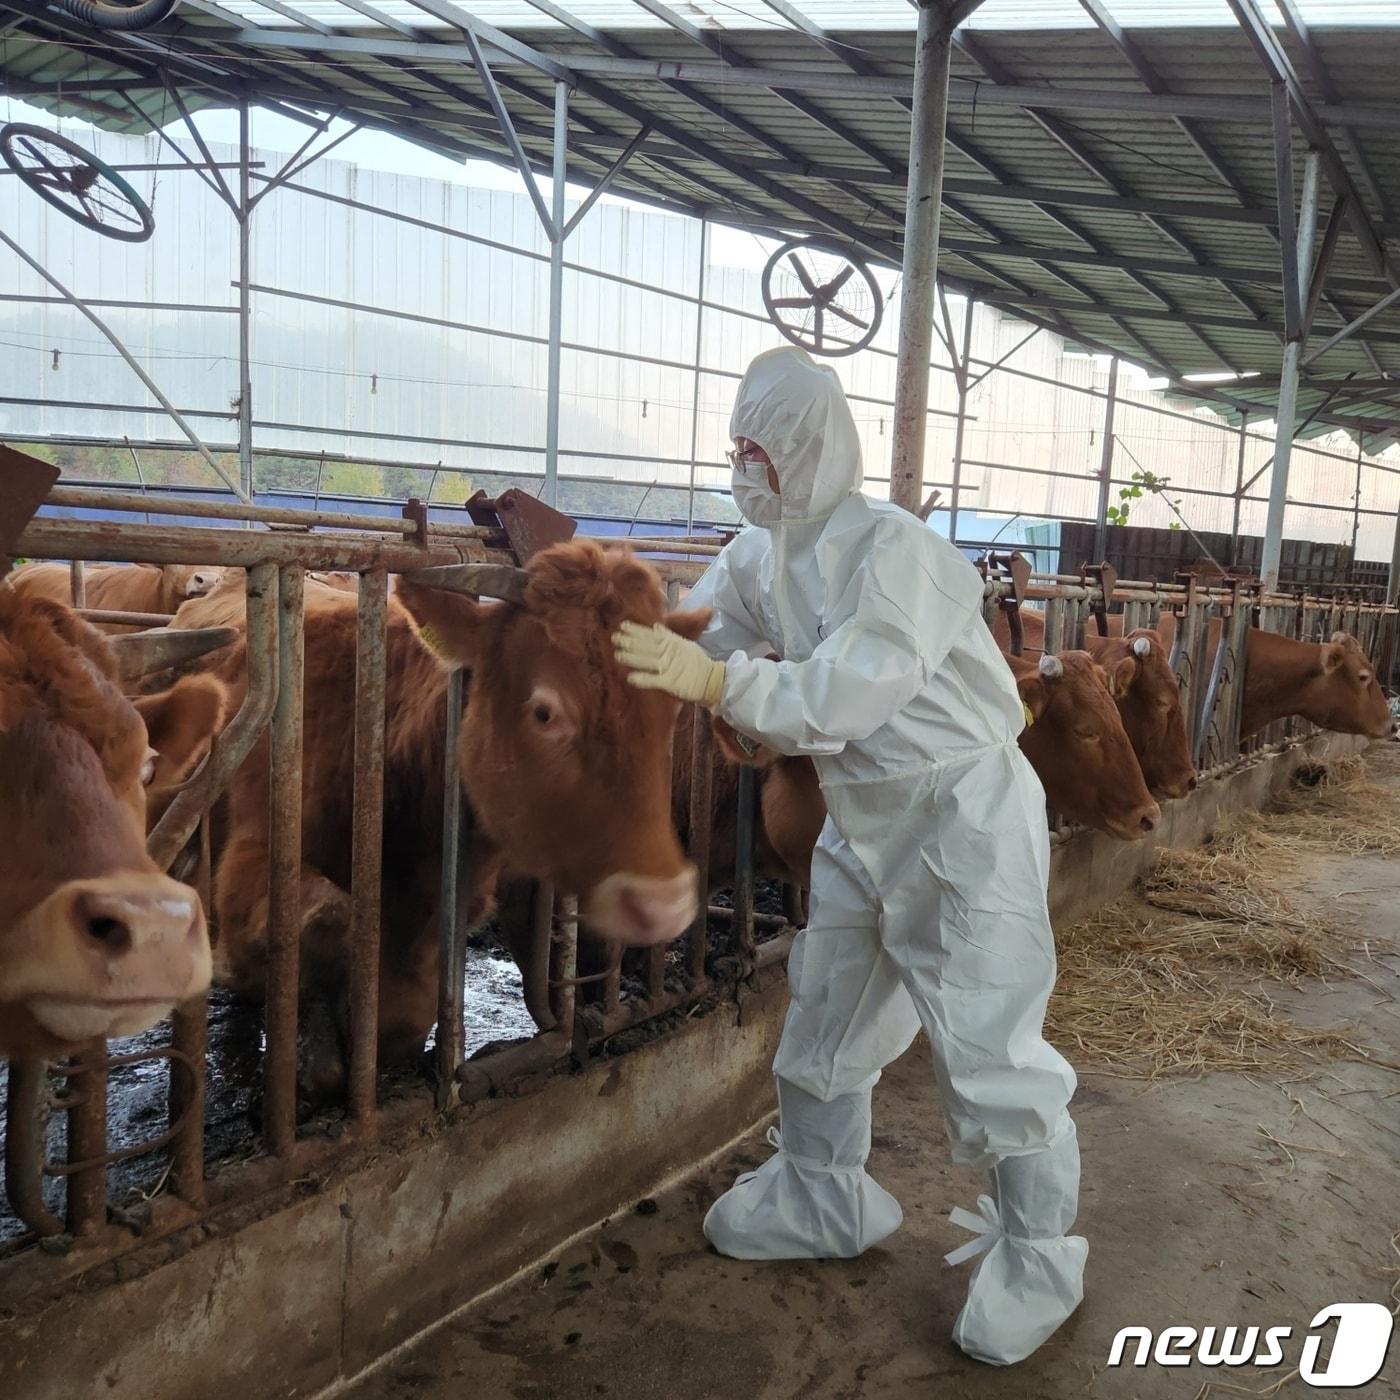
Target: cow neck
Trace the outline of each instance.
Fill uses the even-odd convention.
[[[406,619],[391,619],[386,634],[386,711],[385,777],[386,807],[394,808],[393,821],[437,831],[440,827],[445,755],[445,705],[448,675],[440,660],[427,650],[414,636]],[[386,828],[391,815],[386,811]]]
[[[1304,642],[1260,629],[1251,628],[1248,635],[1243,720],[1248,732],[1253,733],[1282,718],[1298,712],[1296,703],[1299,689],[1316,674],[1321,664],[1321,644]]]

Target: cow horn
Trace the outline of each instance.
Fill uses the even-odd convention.
[[[421,568],[405,572],[402,577],[409,582],[433,589],[472,596],[486,596],[522,605],[528,576],[526,570],[509,565],[465,564]]]
[[[1064,673],[1063,664],[1058,656],[1046,653],[1041,656],[1038,667],[1038,673],[1041,678],[1047,680],[1057,680],[1062,678]]]
[[[1140,637],[1135,639],[1132,645],[1132,650],[1135,656],[1141,659],[1147,657],[1151,651],[1151,643],[1149,638],[1145,637]]]
[[[156,628],[108,638],[118,662],[119,674],[123,680],[133,680],[182,662],[192,660],[234,642],[242,635],[239,629],[230,626],[192,629]]]

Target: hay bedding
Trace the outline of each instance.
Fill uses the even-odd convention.
[[[1130,896],[1059,933],[1059,978],[1047,1015],[1047,1036],[1081,1066],[1109,1076],[1145,1079],[1222,1070],[1281,1072],[1332,1056],[1362,1055],[1346,1028],[1297,1025],[1270,996],[1266,984],[1349,975],[1362,943],[1354,933],[1298,907],[1284,892],[1307,853],[1400,854],[1400,793],[1371,781],[1362,759],[1353,757],[1324,770],[1311,770],[1269,810],[1229,817],[1203,849],[1164,851]]]

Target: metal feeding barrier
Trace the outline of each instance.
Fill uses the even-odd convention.
[[[83,604],[83,561],[192,562],[245,567],[247,684],[242,702],[204,762],[163,811],[147,843],[155,862],[193,884],[209,906],[213,812],[256,742],[267,734],[271,772],[267,873],[268,927],[258,1151],[210,1171],[205,1145],[209,1039],[208,998],[180,1007],[171,1018],[168,1043],[113,1056],[102,1041],[62,1065],[18,1061],[10,1066],[4,1179],[9,1206],[23,1227],[0,1251],[0,1305],[273,1190],[284,1189],[393,1133],[562,1065],[581,1064],[612,1036],[777,973],[794,934],[788,916],[755,911],[756,778],[749,767],[738,771],[733,905],[706,904],[676,945],[646,952],[641,976],[625,987],[618,960],[602,971],[580,974],[577,903],[568,894],[537,884],[521,907],[531,957],[523,994],[540,1028],[530,1039],[465,1058],[466,934],[458,915],[464,817],[456,754],[465,678],[455,671],[446,687],[442,873],[433,1087],[385,1097],[378,1061],[380,907],[384,808],[387,575],[462,562],[517,564],[506,507],[481,524],[438,531],[412,502],[403,516],[365,520],[268,508],[191,507],[190,512],[252,526],[244,529],[37,519],[16,546],[23,558],[71,560],[74,604]],[[349,1059],[343,1124],[298,1123],[298,1066],[305,574],[315,569],[358,574],[353,743],[354,761],[348,993]],[[1033,576],[1014,558],[991,558],[984,564],[986,615],[1039,602],[1045,609],[1046,651],[1077,646],[1121,604],[1128,628],[1152,624],[1166,610],[1178,618],[1173,657],[1201,766],[1221,766],[1237,759],[1245,631],[1252,622],[1302,638],[1350,629],[1387,668],[1396,644],[1396,612],[1365,602],[1257,596],[1249,587],[1208,588],[1191,579],[1168,587],[1120,582],[1106,569],[1082,576]],[[110,1073],[148,1062],[170,1066],[164,1127],[136,1142],[109,1121],[107,1090]],[[716,747],[707,715],[698,714],[690,737],[689,854],[708,890]],[[647,543],[673,601],[698,577],[714,545],[697,545],[698,563],[680,559],[694,542],[668,538]],[[151,1157],[156,1181],[136,1215],[109,1198],[109,1168],[137,1157]],[[59,489],[54,499],[145,512],[144,497]],[[164,616],[88,612],[96,620],[159,624]],[[64,1161],[49,1160],[53,1122],[63,1125]],[[533,518],[526,533],[542,547],[552,536],[547,522]],[[1207,632],[1217,619],[1225,635],[1208,666]],[[47,1191],[45,1180],[64,1182],[61,1208]],[[800,912],[798,894],[788,889],[783,908]]]

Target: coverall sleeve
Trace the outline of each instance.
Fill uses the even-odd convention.
[[[747,603],[735,566],[733,553],[735,544],[731,543],[716,558],[684,600],[685,608],[711,608],[714,614],[705,632],[696,640],[711,658],[723,660],[736,652],[764,654],[774,648]]]
[[[980,580],[959,560],[956,564],[969,575],[950,574],[937,559],[923,558],[897,538],[875,541],[869,557],[850,582],[835,611],[844,618],[805,662],[773,661],[730,656],[718,713],[735,727],[783,754],[832,755],[876,732],[911,701],[977,615],[981,592]]]

